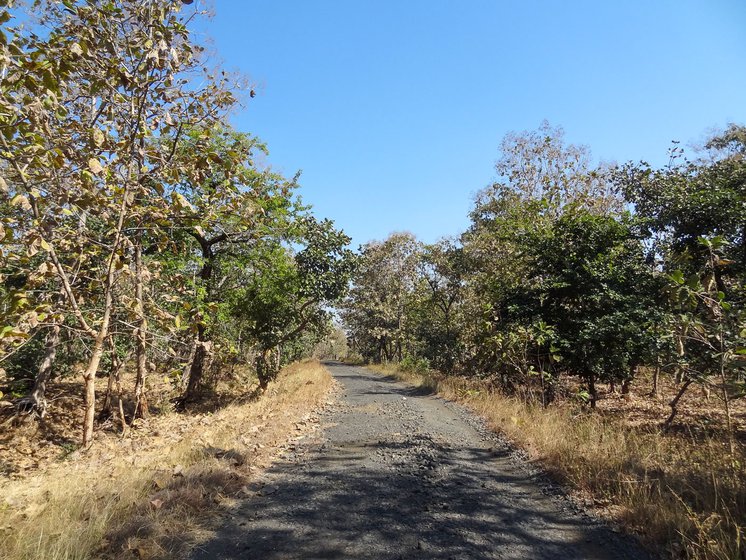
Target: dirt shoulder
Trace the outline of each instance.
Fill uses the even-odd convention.
[[[339,402],[321,415],[322,428],[272,467],[249,489],[253,494],[237,504],[216,535],[193,552],[191,559],[248,558],[530,558],[642,559],[648,557],[633,540],[623,538],[601,523],[577,510],[570,501],[549,493],[537,477],[517,463],[515,454],[478,419],[460,406],[429,395],[360,367],[333,365],[329,369],[344,389]]]
[[[248,493],[247,485],[285,450],[294,448],[296,440],[318,428],[317,412],[325,406],[334,385],[328,371],[315,361],[288,367],[260,398],[239,400],[210,413],[172,414],[155,417],[123,438],[103,434],[88,452],[72,452],[63,458],[46,461],[33,474],[0,480],[0,531],[0,557],[18,560],[44,558],[75,559],[94,558],[183,558],[188,550],[207,537],[239,499]]]

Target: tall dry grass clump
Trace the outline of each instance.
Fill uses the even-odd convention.
[[[158,419],[158,426],[146,436],[132,435],[106,447],[98,443],[87,453],[71,457],[46,472],[27,479],[7,482],[0,487],[0,525],[4,532],[0,541],[0,558],[11,560],[82,560],[94,557],[115,558],[181,558],[197,541],[208,537],[216,521],[215,510],[230,505],[257,469],[268,464],[290,438],[297,436],[310,413],[325,400],[333,382],[327,370],[316,361],[297,364],[285,369],[262,396],[254,400],[236,402],[213,413],[190,416],[171,414]]]
[[[731,456],[726,439],[685,433],[665,434],[652,427],[636,427],[625,423],[622,419],[592,412],[572,403],[564,403],[546,408],[504,395],[477,381],[429,372],[421,374],[399,371],[392,367],[376,366],[375,370],[432,390],[447,398],[460,401],[488,420],[491,425],[517,446],[524,449],[555,478],[567,484],[591,505],[603,507],[610,516],[641,536],[652,548],[671,558],[744,560],[746,552],[746,453],[742,445]]]

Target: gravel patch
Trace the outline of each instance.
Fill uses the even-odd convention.
[[[434,397],[361,368],[334,364],[328,366],[341,388],[338,399],[320,414],[320,429],[301,440],[259,478],[213,538],[195,550],[191,559],[310,559],[314,558],[437,559],[558,559],[645,560],[649,558],[634,539],[620,535],[578,506],[521,455],[485,425],[484,421],[457,404]]]

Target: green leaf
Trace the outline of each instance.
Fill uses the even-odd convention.
[[[684,281],[684,276],[682,271],[680,270],[675,270],[671,275],[670,273],[669,278],[675,283],[679,285],[683,285]]]
[[[15,328],[11,326],[7,326],[0,330],[0,339],[5,338],[21,338],[25,339],[29,338],[29,334],[21,331],[15,330]]]

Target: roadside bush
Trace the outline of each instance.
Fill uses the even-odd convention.
[[[425,358],[418,358],[410,356],[406,356],[399,364],[399,368],[404,371],[410,373],[425,374],[430,368],[430,362]]]

